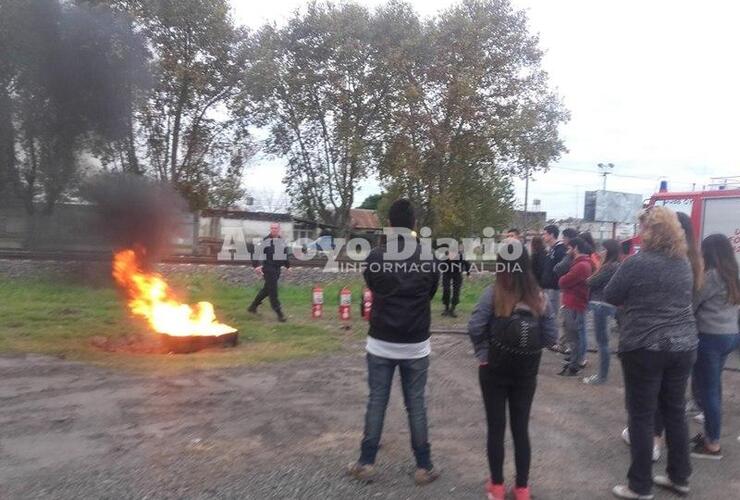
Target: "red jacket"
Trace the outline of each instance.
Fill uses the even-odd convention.
[[[587,284],[587,280],[592,273],[593,267],[590,257],[587,255],[580,255],[572,264],[568,272],[560,278],[558,283],[562,294],[561,298],[563,306],[569,309],[579,311],[586,311],[589,298],[589,289]]]

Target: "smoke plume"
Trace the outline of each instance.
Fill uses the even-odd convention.
[[[83,189],[83,196],[97,206],[99,227],[117,249],[134,248],[142,260],[150,263],[167,254],[174,238],[179,235],[178,231],[181,225],[183,215],[187,213],[187,205],[183,198],[169,185],[130,174],[102,174],[90,179]]]

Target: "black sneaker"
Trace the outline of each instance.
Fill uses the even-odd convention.
[[[282,323],[285,323],[287,321],[286,317],[282,314],[278,314],[278,321]]]
[[[450,309],[449,314],[450,317],[456,318],[458,317],[454,310],[455,309]]]
[[[569,377],[573,377],[577,376],[580,370],[566,366],[557,374],[560,376]]]
[[[693,458],[706,459],[719,460],[723,458],[721,450],[713,451],[708,449],[702,439],[702,442],[696,443],[693,447],[691,451],[691,455]]]
[[[441,314],[443,316],[449,316],[450,312],[449,313],[449,309],[445,309]]]
[[[257,307],[253,305],[252,305],[247,308],[247,312],[254,315],[255,314],[257,313]]]

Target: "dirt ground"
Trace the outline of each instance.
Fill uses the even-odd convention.
[[[354,343],[339,355],[255,367],[192,373],[186,376],[164,377],[124,374],[58,359],[36,356],[0,357],[0,498],[102,498],[393,499],[481,498],[486,475],[484,416],[469,341],[462,335],[434,335],[428,402],[433,458],[444,474],[438,482],[423,488],[413,486],[413,465],[398,381],[394,387],[379,458],[380,477],[370,486],[346,478],[345,466],[357,458],[366,393],[363,345]],[[611,499],[609,488],[625,478],[629,449],[618,439],[625,422],[621,376],[616,362],[608,386],[586,387],[579,380],[558,378],[559,357],[549,351],[544,357],[531,426],[533,448],[532,487],[536,499]],[[724,460],[718,462],[694,460],[693,498],[740,498],[740,397],[740,373],[725,374]],[[512,477],[511,448],[507,443],[507,477]],[[655,498],[670,498],[665,492]]]

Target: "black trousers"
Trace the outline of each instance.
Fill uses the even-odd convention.
[[[531,460],[531,451],[528,428],[531,408],[536,389],[540,355],[528,356],[524,359],[507,361],[498,366],[495,360],[491,360],[491,365],[479,367],[479,377],[486,414],[488,431],[487,436],[487,452],[492,483],[499,484],[504,483],[503,470],[505,453],[504,440],[506,425],[506,406],[508,402],[511,432],[513,439],[516,470],[516,487],[527,487]]]
[[[269,297],[271,307],[278,315],[282,314],[280,302],[278,296],[278,282],[280,275],[280,268],[272,268],[264,265],[263,270],[264,285],[258,293],[253,302],[251,307],[256,309],[262,302],[265,298]]]
[[[454,308],[459,302],[460,293],[463,279],[461,272],[444,272],[442,275],[442,286],[443,290],[442,297],[443,304],[447,307],[451,306]]]
[[[685,394],[690,374],[696,358],[696,351],[672,352],[654,351],[641,349],[620,354],[623,370],[625,389],[625,395],[631,446],[631,465],[628,472],[629,487],[635,492],[644,496],[652,491],[652,454],[657,412],[660,412],[665,430],[668,453],[667,460],[667,474],[674,483],[687,486],[692,469],[690,464],[688,426],[685,415]]]

